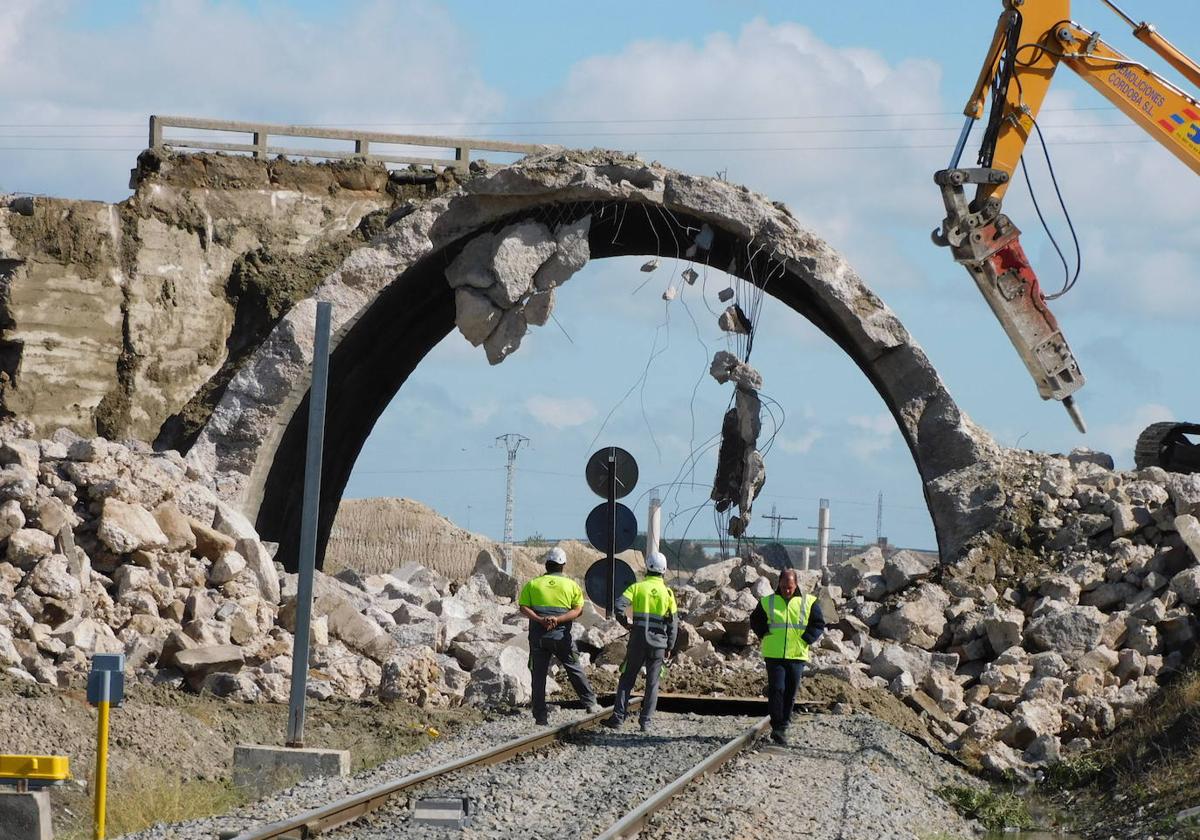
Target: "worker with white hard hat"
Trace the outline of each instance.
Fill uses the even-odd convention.
[[[657,699],[659,679],[665,659],[671,655],[675,647],[678,630],[678,613],[675,595],[662,578],[668,564],[662,552],[652,552],[646,559],[646,574],[643,580],[630,585],[616,602],[616,618],[630,633],[625,660],[623,664],[612,715],[603,724],[614,729],[621,727],[628,710],[629,698],[640,671],[645,670],[646,678],[645,692],[640,713],[640,727],[643,732],[649,731]]]
[[[552,657],[556,657],[565,670],[573,687],[589,712],[600,711],[596,696],[583,669],[572,635],[573,620],[581,614],[583,606],[583,592],[579,585],[563,573],[568,558],[562,548],[555,546],[543,556],[546,573],[526,583],[519,595],[518,602],[521,613],[529,619],[529,641],[533,716],[538,725],[548,725],[548,713],[545,698],[546,681]]]

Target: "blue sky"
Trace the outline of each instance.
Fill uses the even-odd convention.
[[[925,347],[962,407],[1002,442],[1056,451],[1091,444],[1128,465],[1136,432],[1154,419],[1200,418],[1200,377],[1192,364],[1200,306],[1194,263],[1200,238],[1191,212],[1200,182],[1067,71],[1060,72],[1042,118],[1055,167],[1083,245],[1084,273],[1077,288],[1053,306],[1089,380],[1079,399],[1092,431],[1080,438],[1059,406],[1043,403],[969,278],[927,236],[944,215],[931,173],[945,165],[1000,2],[700,2],[595,4],[451,2],[92,2],[10,0],[0,11],[0,189],[119,201],[150,113],[403,128],[630,150],[688,171],[726,176],[788,204],[801,221],[839,248]],[[667,497],[668,536],[713,534],[712,515],[701,506],[712,474],[711,452],[680,473],[691,451],[716,433],[729,392],[700,373],[722,339],[698,289],[665,306],[660,294],[677,266],[667,264],[639,291],[638,259],[593,262],[564,288],[554,324],[532,331],[519,353],[495,369],[454,333],[430,355],[388,409],[355,468],[349,495],[411,495],[480,532],[501,535],[505,456],[492,442],[505,431],[527,434],[534,445],[518,457],[516,534],[576,535],[595,500],[582,484],[582,466],[594,444],[619,443],[639,457],[643,478],[635,497],[654,484]],[[784,535],[810,534],[819,496],[833,499],[835,534],[874,536],[877,494],[884,493],[884,533],[900,545],[931,546],[934,539],[915,470],[879,398],[845,357],[813,328],[779,306],[766,306],[753,358],[784,421],[767,458],[768,482],[755,511],[796,515]],[[1191,2],[1127,1],[1188,52],[1200,55],[1200,13]],[[1021,185],[1012,189],[1007,204],[1047,288],[1055,288],[1061,271]],[[1073,16],[1134,56],[1153,61],[1098,0],[1076,0]],[[1038,195],[1051,196],[1044,163],[1029,160]],[[722,280],[715,271],[708,279],[708,304]]]

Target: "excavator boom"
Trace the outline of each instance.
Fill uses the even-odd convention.
[[[1002,211],[1003,200],[1032,133],[1037,130],[1037,116],[1058,66],[1066,64],[1196,173],[1200,174],[1200,102],[1144,65],[1130,59],[1070,19],[1070,0],[1005,0],[992,43],[964,112],[966,121],[948,168],[937,172],[934,179],[941,190],[947,214],[933,238],[967,268],[1034,379],[1041,398],[1061,400],[1081,432],[1086,430],[1072,395],[1084,385],[1083,373],[1046,301],[1035,272],[1019,243],[1019,230]],[[1191,83],[1200,85],[1200,67],[1146,23],[1136,24],[1112,2],[1103,0],[1132,26],[1135,36],[1166,60]],[[976,167],[960,166],[972,126],[988,113]],[[967,186],[974,186],[974,195],[967,197]]]

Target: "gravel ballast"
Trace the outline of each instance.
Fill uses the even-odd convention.
[[[652,819],[642,838],[661,840],[684,837],[700,840],[768,836],[783,832],[823,840],[912,840],[934,836],[975,837],[981,833],[935,794],[942,786],[977,786],[979,781],[890,726],[869,716],[798,715],[791,731],[791,747],[780,748],[761,741],[710,776],[694,784]],[[537,837],[593,838],[637,805],[754,723],[756,718],[657,713],[652,733],[642,734],[633,721],[616,733],[600,726],[572,736],[567,740],[493,766],[469,769],[409,790],[380,810],[327,835],[335,840],[379,840],[408,837],[490,840]],[[281,819],[536,731],[524,714],[502,717],[351,778],[307,781],[227,815],[156,827],[125,837],[140,840],[205,840]],[[442,795],[470,797],[475,816],[464,830],[441,828],[412,821],[412,805],[419,797]],[[584,716],[580,710],[553,711],[550,724],[557,726]]]
[[[653,732],[641,733],[634,721],[616,732],[600,727],[583,732],[555,746],[513,758],[501,764],[467,770],[417,788],[373,814],[329,835],[337,840],[390,840],[394,838],[462,838],[466,840],[494,840],[535,837],[594,838],[627,812],[754,723],[756,718],[659,713],[655,716]],[[438,827],[412,820],[412,804],[418,797],[447,794],[470,797],[476,812],[470,824],[463,830]]]
[[[797,716],[789,732],[790,746],[780,748],[762,740],[716,772],[692,785],[655,816],[640,837],[644,840],[665,840],[686,837],[690,840],[725,840],[729,838],[802,837],[812,840],[921,840],[932,837],[970,838],[982,835],[977,826],[961,817],[935,793],[944,786],[979,786],[979,782],[953,764],[934,755],[907,736],[870,716]]]
[[[420,751],[385,762],[372,769],[344,778],[326,778],[306,781],[238,809],[230,814],[172,824],[159,825],[125,836],[125,840],[214,840],[220,833],[237,832],[283,819],[432,767],[532,733],[537,729],[527,713],[500,717],[461,731],[456,737],[436,740]],[[583,711],[562,709],[551,712],[550,726],[558,726],[586,716]]]

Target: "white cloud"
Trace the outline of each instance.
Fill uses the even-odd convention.
[[[469,419],[470,424],[474,426],[482,426],[489,422],[492,418],[496,416],[500,409],[499,403],[493,400],[470,405],[468,409]]]
[[[902,251],[896,220],[928,217],[930,229],[941,215],[931,176],[943,153],[903,149],[919,141],[927,144],[931,135],[881,134],[877,129],[930,124],[910,115],[944,110],[939,95],[940,68],[931,61],[909,59],[894,64],[872,49],[832,47],[803,25],[753,20],[735,35],[716,33],[699,42],[639,41],[617,54],[587,58],[574,66],[562,90],[550,97],[549,116],[555,119],[643,119],[696,118],[715,113],[746,118],[737,122],[699,122],[652,128],[657,133],[596,137],[599,143],[643,150],[644,155],[695,173],[727,171],[729,178],[788,202],[801,220],[841,249],[882,287],[921,284],[923,275]],[[788,120],[790,116],[852,112],[880,115],[871,119]],[[843,151],[846,146],[889,146],[886,153]],[[618,131],[634,131],[630,124],[614,124]],[[811,152],[795,151],[796,147],[815,147]]]
[[[525,407],[529,414],[541,424],[557,429],[577,427],[591,421],[597,414],[597,410],[588,398],[558,398],[545,395],[535,395],[525,400]]]
[[[118,152],[0,152],[3,189],[52,191],[60,195],[112,199],[121,197],[136,151],[145,145],[146,119],[152,113],[277,122],[344,125],[431,134],[463,133],[452,125],[428,125],[481,119],[498,113],[503,97],[484,82],[471,58],[471,45],[447,11],[429,0],[357,2],[319,19],[289,11],[284,4],[247,4],[193,0],[142,4],[134,20],[108,28],[78,25],[79,4],[59,2],[31,3],[4,3],[0,16],[0,107],[8,124],[58,124],[64,129],[29,129],[28,134],[65,136],[6,141],[7,146],[115,148]]]
[[[1175,413],[1167,406],[1156,403],[1147,403],[1137,407],[1130,413],[1125,414],[1122,420],[1095,428],[1088,437],[1092,439],[1083,444],[1113,455],[1119,467],[1131,468],[1133,464],[1133,450],[1139,435],[1149,424],[1177,419]]]
[[[813,446],[824,434],[821,430],[810,429],[796,437],[788,437],[780,435],[775,438],[775,446],[786,453],[796,455],[807,454]]]
[[[852,435],[847,443],[847,448],[856,458],[865,461],[890,448],[898,437],[898,429],[895,421],[890,413],[885,412],[877,415],[855,415],[847,418],[847,425],[859,431]]]

